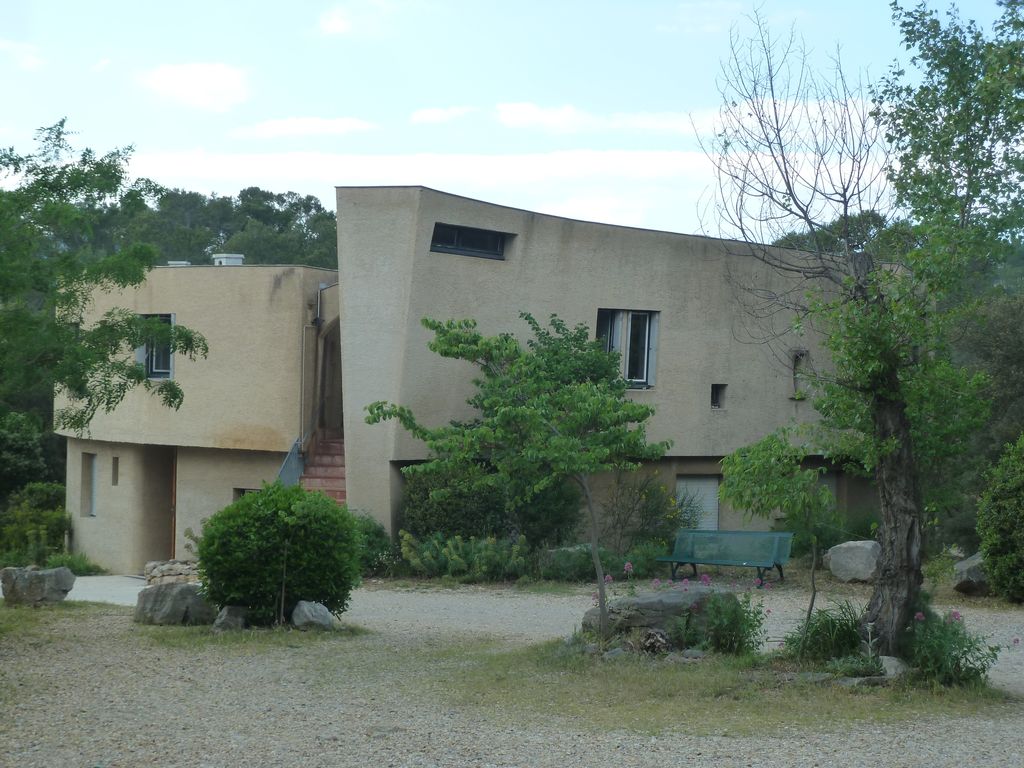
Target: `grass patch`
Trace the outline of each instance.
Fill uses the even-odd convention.
[[[39,606],[9,605],[0,598],[0,637],[11,638],[19,636],[37,636],[45,632],[55,620],[72,616],[100,608],[110,608],[101,604],[83,601],[65,601],[60,603]]]
[[[831,685],[801,681],[799,675],[787,674],[760,657],[710,657],[695,664],[668,663],[657,659],[629,656],[607,662],[578,653],[559,640],[526,648],[500,651],[464,649],[460,673],[449,676],[450,692],[458,704],[492,711],[503,720],[567,719],[573,726],[598,730],[621,729],[654,734],[669,730],[694,735],[773,735],[783,729],[832,730],[854,723],[889,723],[932,715],[971,716],[1005,709],[1019,715],[1019,707],[1008,705],[1006,695],[986,687],[935,690],[903,686],[887,688],[845,689]]]
[[[136,633],[148,643],[154,646],[194,651],[218,648],[243,648],[249,651],[282,648],[304,648],[330,640],[350,638],[370,634],[369,630],[356,625],[343,624],[340,628],[332,632],[310,630],[304,631],[288,627],[250,628],[243,630],[214,633],[211,626],[172,626],[136,625]]]

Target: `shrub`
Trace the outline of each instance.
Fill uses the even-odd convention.
[[[346,609],[351,590],[359,578],[359,539],[355,522],[348,510],[321,493],[310,493],[297,486],[286,487],[275,481],[258,492],[246,494],[205,521],[197,549],[200,578],[206,596],[217,605],[238,605],[248,609],[249,620],[256,624],[269,624],[287,619],[297,602],[303,600],[321,602],[334,614]]]
[[[676,531],[681,527],[694,527],[699,519],[700,504],[698,499],[696,521],[693,512],[693,498],[686,496],[680,503],[658,479],[655,474],[643,475],[620,473],[607,500],[602,506],[603,515],[602,520],[601,538],[613,551],[622,554],[641,542],[656,541],[664,545],[675,538]]]
[[[904,639],[905,657],[909,664],[916,669],[921,678],[946,686],[974,684],[980,682],[997,659],[999,647],[987,645],[982,637],[970,633],[966,628],[959,613],[954,611],[942,618],[938,617],[928,608],[917,612]]]
[[[580,494],[572,484],[567,482],[548,487],[527,502],[506,510],[506,490],[483,468],[478,467],[463,473],[441,468],[424,471],[407,471],[401,512],[403,529],[420,539],[439,532],[444,537],[481,538],[523,535],[535,546],[560,544],[576,531],[580,518]]]
[[[402,556],[417,574],[430,578],[447,577],[464,582],[482,582],[515,580],[529,572],[527,541],[521,536],[516,539],[500,539],[493,537],[464,539],[460,536],[446,538],[438,534],[419,539],[405,531],[400,531]]]
[[[69,529],[70,522],[64,507],[65,490],[63,485],[56,483],[29,483],[10,496],[7,509],[0,515],[0,550],[4,550],[6,558],[42,565],[49,555],[64,552],[66,534]]]
[[[537,574],[543,579],[570,582],[594,582],[595,572],[589,544],[579,544],[572,546],[540,551],[537,556]],[[599,551],[604,572],[616,579],[624,577],[624,564],[629,561],[627,556],[617,554],[611,550],[601,547]],[[633,576],[638,577],[642,575],[634,572]],[[642,552],[638,557],[645,557]]]
[[[63,553],[51,555],[46,561],[45,568],[51,568],[66,567],[77,576],[84,576],[101,575],[107,573],[106,569],[89,559],[85,553]]]
[[[360,569],[363,576],[376,576],[390,573],[396,559],[396,550],[391,538],[381,523],[367,514],[354,515],[354,519],[361,543],[360,552]]]
[[[667,567],[665,563],[657,561],[657,557],[669,554],[669,545],[659,541],[650,541],[636,544],[625,554],[624,560],[632,565],[633,577],[646,579],[652,578],[662,573],[667,573]]]
[[[979,502],[977,524],[986,572],[993,591],[1004,598],[1016,602],[1024,601],[1024,434],[1016,444],[1008,445],[1001,459],[988,473],[986,487]]]
[[[738,599],[733,593],[716,592],[711,594],[702,602],[696,602],[687,615],[669,626],[669,638],[678,647],[699,647],[717,652],[737,655],[755,652],[759,649],[764,637],[763,627],[765,614],[763,606],[754,604],[748,592]]]
[[[861,611],[847,600],[827,608],[818,609],[812,613],[809,619],[801,624],[785,638],[785,647],[788,653],[794,655],[799,654],[802,647],[804,656],[813,660],[824,661],[853,656],[859,653],[861,647],[860,626]]]

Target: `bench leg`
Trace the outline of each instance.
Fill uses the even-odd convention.
[[[777,569],[779,573],[780,579],[780,581],[784,581],[784,577],[783,568],[781,564],[776,564],[775,566]]]
[[[692,572],[692,576],[695,578],[697,577],[698,573],[697,567],[696,563],[691,563]]]
[[[765,569],[757,566],[757,588],[762,588],[765,582]]]
[[[671,563],[671,580],[674,581],[676,580],[677,571],[679,563]]]

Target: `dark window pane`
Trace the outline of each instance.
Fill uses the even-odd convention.
[[[457,235],[458,231],[456,227],[439,223],[435,225],[432,241],[432,247],[441,246],[443,247],[454,248],[458,246]]]
[[[647,313],[631,313],[629,318],[627,374],[626,378],[631,381],[647,382],[648,333],[649,317]]]
[[[603,342],[605,350],[609,352],[613,351],[613,325],[615,314],[615,310],[603,309],[599,309],[597,319],[596,338]]]
[[[442,252],[499,259],[503,259],[505,241],[508,236],[504,233],[439,223],[435,223],[431,244],[431,250]]]

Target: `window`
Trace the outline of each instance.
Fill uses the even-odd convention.
[[[726,384],[711,384],[711,409],[723,409],[724,407]]]
[[[119,482],[119,457],[113,455],[111,465],[111,486],[118,486]]]
[[[621,353],[623,365],[622,374],[633,388],[648,388],[654,385],[654,376],[658,312],[635,310],[598,309],[596,337],[604,342],[605,350]]]
[[[145,365],[147,379],[168,379],[173,377],[173,357],[170,342],[161,344],[149,344],[137,351],[137,359]],[[155,318],[168,325],[173,326],[174,319],[172,314],[156,314],[152,315],[143,315],[144,318]]]
[[[96,474],[96,453],[82,452],[81,457],[80,496],[80,517],[94,517],[96,513],[95,496]]]
[[[500,260],[504,260],[504,252],[506,241],[511,234],[493,231],[440,223],[436,223],[434,229],[431,242],[431,251],[464,255]]]
[[[237,501],[246,495],[259,492],[260,489],[254,488],[232,488],[232,497],[233,501]]]
[[[689,512],[696,518],[697,528],[703,530],[717,530],[719,526],[719,507],[718,498],[720,477],[715,475],[677,476],[676,497],[678,502],[685,512]]]

